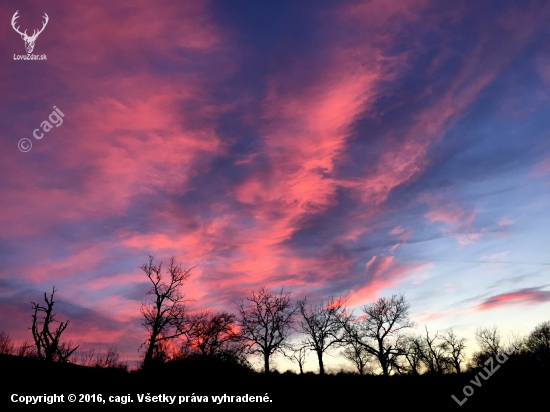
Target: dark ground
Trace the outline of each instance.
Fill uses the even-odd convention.
[[[529,370],[510,361],[506,362],[486,380],[479,378],[481,388],[470,382],[475,379],[477,372],[458,375],[428,376],[395,376],[386,378],[379,376],[337,375],[319,376],[314,374],[296,375],[288,373],[266,376],[229,365],[195,363],[164,365],[148,373],[92,368],[69,364],[47,364],[38,360],[7,355],[0,355],[0,369],[3,379],[0,400],[3,410],[71,407],[84,408],[86,403],[95,409],[136,409],[140,407],[166,407],[193,410],[225,409],[232,405],[240,408],[270,409],[296,408],[325,410],[331,408],[355,410],[396,410],[404,407],[425,410],[493,410],[500,407],[506,410],[517,407],[522,411],[531,409],[548,410],[550,382],[548,371]],[[12,394],[28,396],[63,394],[64,403],[26,405],[22,403],[11,403]],[[265,403],[237,402],[237,398],[220,403],[213,402],[212,396],[224,396],[254,395],[263,397],[267,394],[269,401]],[[139,403],[138,394],[151,396],[164,395],[176,396],[175,404]],[[463,389],[467,384],[475,391],[461,407],[450,395],[462,402],[464,398]],[[85,402],[85,394],[102,394],[101,402]],[[108,401],[110,396],[127,396],[118,400],[133,401],[125,404]],[[68,394],[76,394],[76,402],[69,404]],[[178,404],[180,396],[189,396],[182,404]],[[202,402],[192,402],[200,397]]]

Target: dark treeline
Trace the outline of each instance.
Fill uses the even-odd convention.
[[[68,387],[75,384],[74,376],[104,384],[106,392],[114,388],[107,383],[116,381],[118,389],[151,391],[156,387],[186,392],[227,394],[230,389],[246,393],[263,394],[269,392],[276,397],[306,397],[308,384],[319,394],[339,397],[338,391],[373,389],[382,396],[390,396],[398,391],[406,398],[392,399],[393,403],[420,396],[458,404],[464,402],[495,405],[498,388],[533,390],[542,382],[547,382],[550,370],[550,322],[541,323],[529,334],[505,343],[496,327],[476,329],[475,335],[478,348],[470,358],[466,358],[467,341],[450,330],[443,333],[430,332],[426,325],[419,334],[409,316],[410,306],[403,295],[384,297],[362,307],[360,316],[353,315],[342,298],[330,296],[324,301],[312,305],[305,297],[294,301],[288,291],[273,292],[263,287],[234,304],[237,312],[191,311],[183,287],[193,269],[183,270],[173,256],[166,269],[151,256],[141,268],[151,283],[147,301],[141,307],[142,323],[147,335],[141,347],[142,361],[138,369],[130,371],[114,346],[104,353],[78,351],[78,345],[62,340],[70,321],[59,322],[53,309],[55,288],[50,295],[44,294],[42,303],[32,302],[31,340],[16,347],[6,332],[0,332],[0,364],[14,376],[12,384],[17,385],[32,375],[49,374],[56,377],[50,384],[63,380]],[[296,363],[300,372],[283,374],[272,368],[271,361],[277,353]],[[338,356],[356,371],[326,374],[326,355]],[[303,373],[308,352],[315,356],[318,374]],[[258,355],[263,361],[263,373],[254,372],[248,357]],[[474,399],[469,390],[465,385],[476,389]]]

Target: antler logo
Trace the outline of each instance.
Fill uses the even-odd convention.
[[[16,20],[19,16],[17,11],[13,16],[11,21],[13,29],[19,34],[20,34],[25,43],[25,47],[28,54],[32,53],[34,48],[35,42],[39,34],[43,31],[47,24],[49,20],[48,14],[44,13],[45,20],[42,27],[39,31],[34,30],[32,36],[28,36],[26,33],[27,30],[24,32],[19,31],[19,26],[17,27],[15,26]]]

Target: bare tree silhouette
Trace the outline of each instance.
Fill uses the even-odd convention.
[[[384,376],[388,376],[393,368],[399,368],[398,357],[404,355],[405,351],[404,346],[403,331],[414,326],[413,322],[409,320],[408,313],[410,305],[406,301],[403,295],[394,295],[390,298],[381,298],[377,301],[362,308],[364,313],[361,317],[345,319],[342,324],[346,333],[346,339],[364,347],[366,351],[375,356],[379,362]]]
[[[239,363],[245,363],[244,353],[245,346],[237,329],[236,315],[224,311],[215,313],[207,311],[198,313],[192,316],[192,326],[188,334],[188,340],[184,346],[189,350],[191,354],[198,354],[204,357],[214,357],[228,361]]]
[[[331,296],[326,303],[322,302],[316,306],[308,306],[306,298],[298,301],[298,306],[301,316],[299,331],[305,335],[304,343],[308,348],[316,353],[319,364],[319,374],[324,376],[325,372],[323,358],[324,353],[331,348],[343,345],[343,333],[342,320],[345,316],[346,311],[344,299],[338,298],[336,299]]]
[[[448,361],[454,368],[456,373],[459,374],[461,373],[461,364],[465,362],[465,353],[466,345],[465,347],[466,338],[460,338],[456,335],[452,329],[451,329],[441,337],[447,345]]]
[[[341,354],[344,358],[352,362],[355,366],[357,370],[360,375],[365,375],[367,372],[367,368],[369,363],[373,356],[365,349],[365,347],[354,340],[350,340]]]
[[[436,333],[435,336],[430,336],[426,326],[426,336],[408,336],[405,340],[405,355],[406,365],[402,366],[405,373],[417,375],[424,370],[430,374],[435,374],[450,373],[454,369],[457,373],[461,373],[461,365],[465,360],[465,339],[457,337],[455,333],[451,330],[444,334],[440,334]]]
[[[284,293],[282,288],[278,295],[273,294],[263,287],[257,292],[252,292],[250,296],[246,298],[248,304],[243,301],[235,302],[239,314],[238,321],[241,331],[241,336],[247,341],[248,349],[251,354],[258,354],[263,356],[264,360],[264,370],[266,374],[270,372],[270,359],[273,354],[284,349],[287,345],[287,340],[291,332],[294,321],[294,315],[297,309],[291,302],[290,297],[290,293]]]
[[[496,356],[503,348],[502,346],[500,333],[495,325],[491,328],[485,327],[476,329],[475,333],[475,338],[481,350],[475,352],[472,356],[472,366],[483,367],[486,360],[493,356]]]
[[[49,299],[44,292],[44,300],[47,306],[42,306],[31,301],[34,311],[33,316],[33,321],[31,329],[36,348],[36,354],[39,359],[50,362],[54,361],[61,362],[67,361],[68,359],[79,346],[73,346],[71,342],[66,343],[61,341],[61,336],[69,324],[69,320],[60,323],[56,330],[52,332],[49,327],[55,322],[53,310],[55,287],[54,287]],[[43,319],[39,319],[39,313],[43,313]]]
[[[15,348],[13,343],[8,333],[4,332],[5,331],[0,331],[0,354],[6,354],[10,355],[14,353]]]
[[[414,375],[419,375],[422,369],[423,345],[422,336],[408,336],[404,338],[404,365],[401,365],[401,372],[404,373]]]
[[[436,332],[435,336],[431,337],[430,336],[426,325],[425,327],[426,333],[426,337],[422,339],[421,344],[420,359],[427,369],[428,373],[433,374],[443,374],[447,369],[447,343]]]
[[[308,349],[307,345],[304,344],[304,342],[297,344],[293,344],[289,345],[290,353],[288,354],[285,353],[285,356],[298,364],[301,376],[304,372],[303,371],[303,367],[306,361],[306,357]]]
[[[33,358],[37,357],[36,352],[36,346],[32,341],[28,340],[25,340],[20,346],[15,349],[15,352],[16,356],[22,357]]]
[[[128,364],[120,360],[120,354],[116,345],[111,347],[105,352],[96,353],[95,349],[90,349],[86,351],[79,351],[75,352],[72,359],[74,363],[82,366],[109,369],[115,369],[128,370]]]
[[[181,264],[177,264],[173,255],[170,260],[166,279],[162,271],[162,262],[157,265],[153,264],[155,256],[149,255],[149,262],[140,267],[152,283],[151,289],[146,294],[152,296],[150,303],[142,303],[141,310],[143,317],[142,325],[148,330],[149,336],[145,343],[148,347],[144,358],[143,367],[148,368],[153,362],[156,349],[158,353],[159,344],[181,336],[189,332],[192,326],[185,303],[189,301],[180,290],[183,283],[189,279],[191,269],[183,270]]]
[[[89,367],[93,367],[95,364],[96,354],[94,349],[90,349],[86,351],[76,351],[73,356],[73,362],[76,364],[83,366]]]
[[[531,358],[535,361],[537,365],[546,368],[550,368],[550,321],[549,321],[538,324],[525,340],[525,346]]]
[[[119,352],[117,346],[112,346],[105,353],[96,355],[95,360],[94,366],[100,368],[105,368],[126,370],[129,368],[126,362],[121,361]]]

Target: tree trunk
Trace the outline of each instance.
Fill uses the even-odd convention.
[[[318,359],[319,363],[319,373],[320,375],[324,375],[325,373],[323,361],[322,356],[322,352],[317,352]]]
[[[45,351],[45,360],[48,362],[53,362],[54,360],[54,348],[52,347],[46,347],[44,353]]]
[[[269,356],[266,352],[266,354],[264,354],[264,372],[265,374],[269,374],[270,371],[269,366]]]
[[[147,368],[151,365],[153,358],[153,354],[155,346],[156,341],[156,337],[151,336],[153,337],[150,338],[150,342],[144,359],[143,368]]]
[[[388,366],[388,359],[386,355],[385,355],[383,343],[381,339],[379,337],[378,342],[378,348],[379,346],[378,356],[383,372],[384,377],[389,375]]]
[[[379,358],[383,373],[384,376],[389,376],[388,366],[387,361],[388,360],[383,357],[381,357]]]

